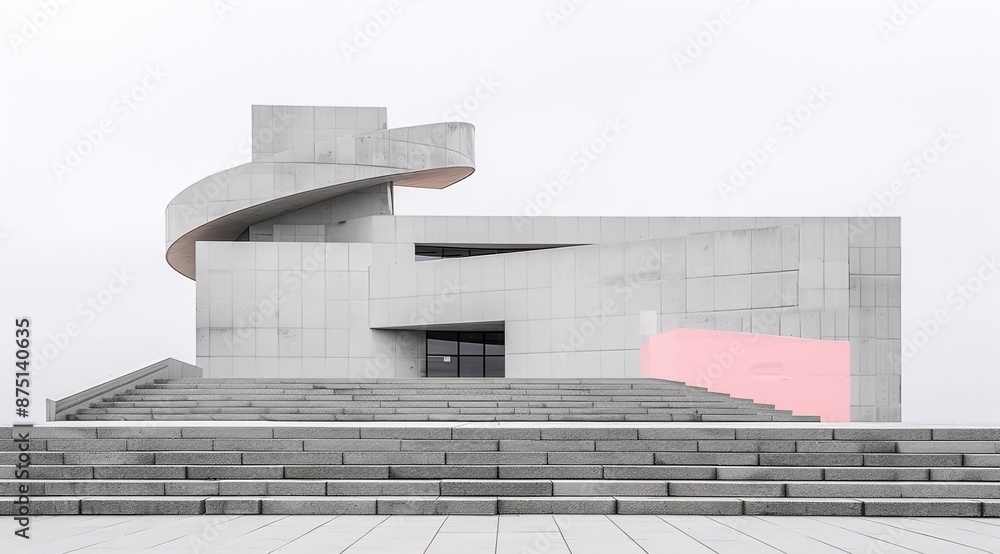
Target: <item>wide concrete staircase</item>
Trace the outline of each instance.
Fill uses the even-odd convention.
[[[15,440],[22,429],[0,428],[0,512],[9,514],[20,508],[21,486],[28,486],[31,514],[513,514],[527,513],[899,515],[1000,516],[1000,429],[829,426],[763,405],[676,383],[653,380],[458,380],[178,379],[135,387],[70,415],[74,421],[28,429],[27,461]]]
[[[27,485],[33,514],[497,514],[551,513],[626,514],[779,514],[896,516],[1000,516],[1000,429],[822,427],[808,424],[713,424],[483,423],[393,424],[392,423],[255,424],[234,427],[215,424],[164,426],[158,423],[30,428],[28,479],[14,479],[19,456],[9,428],[4,428],[0,511],[14,514],[20,487]]]
[[[794,415],[789,411],[675,382],[653,379],[601,379],[583,380],[497,379],[343,380],[324,379],[176,379],[155,381],[103,399],[68,416],[69,420],[189,420],[350,421],[773,421],[819,421],[816,416]]]

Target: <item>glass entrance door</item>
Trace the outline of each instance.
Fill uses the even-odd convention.
[[[426,336],[426,364],[428,377],[504,377],[504,333],[498,332],[427,331]]]

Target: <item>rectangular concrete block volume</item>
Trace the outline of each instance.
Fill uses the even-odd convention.
[[[851,238],[847,218],[772,218],[395,216],[393,187],[446,188],[475,172],[473,126],[454,122],[388,129],[382,108],[294,107],[291,118],[303,125],[273,131],[265,122],[267,106],[258,106],[253,120],[255,161],[187,186],[167,207],[167,262],[179,273],[196,281],[196,328],[198,364],[210,378],[356,376],[392,379],[469,375],[531,378],[637,376],[642,370],[641,344],[646,336],[680,327],[717,331],[811,337],[821,344],[854,337],[854,348],[867,351],[876,340],[898,340],[900,310],[846,316],[849,307],[888,308],[890,291],[864,285],[863,279],[897,275],[899,252],[893,218],[875,218],[873,228],[883,229]],[[818,368],[820,364],[794,364],[779,356],[754,371],[786,376],[796,386],[759,397],[736,378],[712,378],[719,390],[829,421],[900,418],[899,381],[889,381],[854,404],[842,402],[841,371],[802,374],[801,367]],[[506,348],[491,355],[412,349],[406,345],[435,345],[432,333],[471,333],[470,324]],[[897,375],[892,356],[865,356],[845,369],[850,377]],[[284,294],[282,309],[240,325],[273,291]],[[217,229],[220,218],[248,231],[245,242]],[[414,420],[430,420],[453,412],[387,412]],[[601,329],[586,332],[587,315],[604,307]],[[376,413],[342,412],[332,419],[377,419]],[[302,286],[289,286],[294,271],[303,273]],[[546,420],[566,420],[568,415],[538,413]],[[199,207],[195,198],[226,198]],[[128,391],[113,386],[104,392],[117,395]],[[648,414],[627,414],[637,421],[649,419]],[[822,382],[800,390],[803,380]],[[384,357],[376,370],[365,365]],[[614,283],[629,283],[625,294]]]

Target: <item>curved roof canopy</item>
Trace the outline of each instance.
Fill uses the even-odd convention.
[[[442,189],[474,173],[474,128],[470,123],[450,122],[395,129],[362,129],[324,128],[319,125],[360,125],[367,118],[370,125],[384,119],[384,108],[313,108],[254,106],[253,162],[227,169],[189,186],[169,203],[166,210],[166,260],[176,271],[194,280],[195,274],[195,241],[233,241],[252,224],[369,186],[387,183],[397,186]],[[341,117],[342,111],[355,117]]]

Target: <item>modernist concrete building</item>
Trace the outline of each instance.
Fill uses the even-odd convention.
[[[218,173],[188,187],[167,206],[167,261],[180,273],[197,281],[197,363],[208,377],[301,377],[404,378],[444,376],[479,377],[639,377],[641,347],[646,337],[681,327],[850,342],[851,419],[862,421],[900,420],[900,220],[839,218],[394,216],[393,190],[398,186],[445,188],[474,172],[474,128],[468,123],[443,123],[387,130],[385,108],[253,106],[253,162]]]

